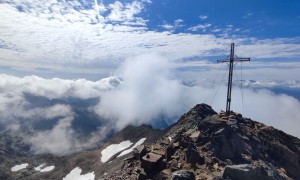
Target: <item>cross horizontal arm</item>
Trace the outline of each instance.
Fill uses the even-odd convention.
[[[250,58],[237,58],[235,59],[233,60],[235,61],[250,61]]]
[[[234,58],[233,61],[236,62],[250,61],[250,58]],[[226,60],[217,60],[217,63],[229,62],[232,60],[228,59],[224,59]]]

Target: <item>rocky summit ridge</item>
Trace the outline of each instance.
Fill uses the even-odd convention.
[[[99,179],[195,179],[281,179],[300,179],[300,141],[299,139],[274,128],[252,120],[248,118],[244,118],[241,114],[233,112],[227,117],[224,112],[218,114],[209,106],[205,104],[199,104],[186,113],[173,125],[166,130],[164,135],[160,139],[153,143],[144,144],[137,147],[130,156],[123,160],[123,164],[121,169],[112,173],[106,174]]]
[[[229,116],[225,116],[225,112],[217,113],[209,106],[205,104],[199,104],[183,115],[175,124],[164,130],[153,129],[150,125],[128,126],[116,134],[101,146],[96,149],[59,157],[49,154],[32,155],[28,145],[24,144],[20,138],[10,137],[4,134],[0,134],[0,179],[7,179],[11,180],[20,179],[66,179],[73,177],[72,173],[78,173],[76,177],[85,179],[86,178],[98,180],[125,179],[165,179],[169,180],[218,179],[246,180],[285,179],[300,179],[300,140],[279,130],[244,117],[240,113],[231,112]],[[104,151],[113,151],[126,142],[131,144],[112,154],[103,162]],[[26,168],[13,172],[13,167],[26,163]],[[42,172],[41,167],[46,167],[50,171]],[[142,144],[136,144],[142,140]]]

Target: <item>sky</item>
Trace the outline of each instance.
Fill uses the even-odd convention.
[[[2,73],[12,74],[20,77],[28,75],[36,75],[47,78],[60,77],[58,78],[75,79],[82,78],[95,80],[112,75],[119,66],[127,59],[143,54],[156,53],[176,63],[173,68],[178,71],[178,76],[183,71],[212,72],[216,69],[216,60],[224,58],[229,54],[230,43],[234,42],[236,46],[236,55],[243,57],[251,57],[253,62],[245,64],[245,71],[249,79],[266,79],[297,80],[299,76],[300,36],[300,2],[296,0],[286,1],[280,0],[250,1],[242,1],[232,0],[228,1],[216,0],[211,1],[197,0],[184,1],[174,0],[162,0],[158,1],[144,0],[108,1],[96,0],[50,0],[45,1],[29,0],[0,0],[0,9],[0,69]],[[254,73],[254,69],[259,73]]]
[[[245,116],[282,130],[299,138],[300,112],[300,2],[296,0],[285,1],[281,0],[247,0],[243,1],[231,0],[191,0],[187,1],[175,0],[126,0],[122,1],[108,0],[0,0],[0,114],[0,128],[25,138],[35,153],[67,154],[95,146],[114,130],[119,130],[130,124],[170,125],[196,104],[204,102],[210,105],[218,112],[225,108],[227,64],[218,64],[217,60],[224,59],[229,55],[231,43],[235,43],[237,57],[250,57],[252,61],[235,65],[233,97],[232,109],[241,113]],[[80,135],[74,127],[74,122],[78,123],[78,110],[73,106],[76,101],[83,104],[88,112],[99,117],[99,123],[93,122],[97,130],[90,133],[88,139],[80,140]],[[48,125],[47,129],[36,128],[41,122]],[[242,79],[246,88],[242,90],[238,85]],[[43,103],[32,100],[45,100]]]

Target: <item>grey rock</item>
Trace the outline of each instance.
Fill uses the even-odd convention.
[[[174,147],[170,146],[168,146],[165,151],[165,155],[167,160],[170,160],[173,155],[174,155],[175,151],[176,151]]]
[[[191,163],[194,166],[197,164],[195,163],[204,164],[204,158],[200,156],[199,152],[198,152],[196,147],[194,145],[190,144],[185,152],[185,158],[187,163]]]
[[[141,158],[141,163],[142,169],[143,167],[146,172],[148,172],[155,171],[159,169],[160,167],[161,169],[162,160],[162,156],[157,154],[151,153],[149,153],[147,154]]]
[[[185,170],[178,170],[180,171],[176,171],[172,173],[172,175],[171,180],[195,180],[195,176],[193,172]]]
[[[254,180],[252,179],[259,180],[267,180],[282,179],[277,172],[274,166],[262,163],[260,164],[246,164],[236,165],[226,166],[223,174],[223,178],[229,178],[233,180],[237,180],[241,179],[246,180]]]

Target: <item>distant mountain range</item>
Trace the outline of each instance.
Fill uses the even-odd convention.
[[[240,80],[234,80],[232,84],[236,87],[242,88],[259,89],[267,89],[277,94],[286,94],[294,97],[299,100],[300,100],[300,80],[296,80],[292,81],[293,80],[288,81],[278,80],[242,80],[242,84]],[[212,80],[204,79],[199,81],[201,82],[200,83],[205,86],[208,87],[212,86],[213,83],[217,84],[221,82],[212,82]],[[186,81],[182,83],[188,86],[196,86],[198,83],[195,81]],[[227,86],[227,81],[223,81],[222,83]]]
[[[300,80],[292,81],[271,80],[260,81],[256,80],[255,80],[247,80],[243,81],[243,86],[246,88],[263,89],[261,88],[267,89],[277,94],[286,94],[294,97],[300,101]],[[234,83],[235,86],[240,86],[240,82],[236,81]]]
[[[291,81],[275,80],[243,80],[243,86],[248,87],[271,87],[278,87],[295,88],[300,88],[300,80]],[[241,83],[237,81],[234,81],[235,86]]]

